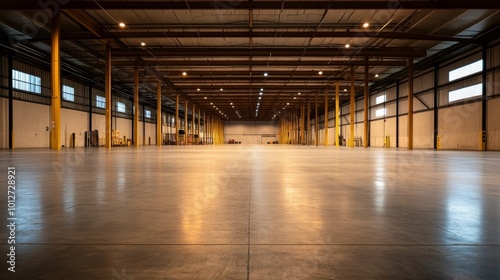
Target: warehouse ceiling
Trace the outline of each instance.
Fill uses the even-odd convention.
[[[0,29],[6,40],[16,47],[20,46],[50,55],[51,11],[61,11],[61,42],[62,61],[97,77],[104,77],[105,53],[106,45],[111,46],[113,82],[132,92],[135,67],[139,68],[141,100],[155,102],[157,80],[163,83],[163,106],[173,108],[176,94],[205,111],[229,120],[269,120],[279,118],[285,111],[296,108],[308,101],[324,103],[326,90],[332,98],[336,82],[340,84],[341,102],[349,101],[349,88],[353,77],[356,95],[362,95],[366,77],[371,86],[394,74],[406,70],[410,58],[416,63],[423,60],[431,60],[444,50],[458,46],[476,46],[499,36],[500,16],[500,1],[251,1],[77,1],[63,0],[45,1],[25,0],[0,3]]]

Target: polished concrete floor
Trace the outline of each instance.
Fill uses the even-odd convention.
[[[254,146],[227,145],[213,146],[117,148],[110,152],[105,149],[68,149],[57,152],[46,149],[0,150],[0,180],[6,187],[8,166],[16,167],[17,184],[16,273],[7,272],[8,234],[4,225],[1,231],[1,279],[327,279],[500,279],[500,153],[490,152],[399,150],[268,145]],[[7,224],[7,192],[4,186],[0,195],[0,224]]]

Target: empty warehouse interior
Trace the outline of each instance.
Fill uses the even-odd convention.
[[[1,279],[500,279],[500,152],[500,1],[294,1],[285,0],[209,1],[28,0],[0,3],[0,180],[5,187],[0,196],[0,219],[6,226],[0,231]]]

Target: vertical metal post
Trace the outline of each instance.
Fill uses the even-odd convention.
[[[111,123],[112,105],[111,82],[112,82],[111,77],[111,48],[108,43],[106,46],[106,54],[105,77],[105,100],[106,104],[105,127],[105,144],[106,148],[110,149],[112,145],[111,140]]]
[[[439,69],[438,65],[434,65],[434,85],[433,89],[434,105],[434,140],[434,147],[432,147],[436,150],[439,149],[439,136],[438,132],[439,128],[439,121],[438,117],[439,107],[438,90],[439,76]]]
[[[413,57],[410,57],[408,61],[409,76],[408,83],[408,150],[412,150],[413,148]]]
[[[188,101],[186,96],[185,104],[185,108],[184,123],[184,145],[187,145],[188,131]]]
[[[308,99],[307,108],[307,113],[306,111],[307,116],[306,133],[307,131],[306,143],[304,144],[309,145],[310,145],[311,137],[310,117],[310,108],[311,103],[310,99]]]
[[[335,146],[338,147],[341,145],[340,140],[339,142],[340,130],[340,90],[339,83],[337,80],[336,84],[335,95]]]
[[[51,142],[53,150],[60,150],[61,147],[60,130],[61,125],[60,121],[61,115],[61,85],[60,62],[60,14],[61,13],[57,12],[52,15],[51,46],[51,80],[52,92],[51,107],[52,129],[52,142]]]
[[[136,147],[140,146],[139,145],[138,133],[139,119],[139,71],[137,66],[135,66],[134,71],[134,106],[135,110],[134,111],[133,132],[133,145]]]
[[[484,151],[487,150],[487,113],[488,105],[487,107],[488,102],[487,97],[487,71],[488,63],[487,65],[488,60],[487,53],[487,45],[483,43],[482,50],[482,59],[483,63],[482,80],[482,114],[481,123],[482,123],[481,127],[480,145],[480,149]]]
[[[399,88],[400,82],[398,81],[400,80],[396,81],[396,147],[399,148],[399,122],[399,101],[400,92]]]
[[[368,148],[368,134],[369,124],[368,115],[369,107],[368,103],[369,99],[369,72],[368,57],[366,57],[365,60],[366,64],[365,65],[365,70],[364,91],[364,129],[363,142],[363,146],[364,148]]]
[[[156,143],[157,147],[162,145],[162,86],[161,81],[158,81],[157,86],[157,121],[156,132],[157,136]]]
[[[354,66],[351,66],[350,77],[351,75],[350,95],[350,132],[349,145],[351,148],[354,147],[355,127],[355,113],[356,115],[355,108],[355,101],[354,80]]]
[[[328,121],[329,117],[328,110],[328,104],[329,100],[328,96],[328,92],[329,91],[325,90],[325,103],[324,122],[324,146],[328,146]]]
[[[13,114],[14,110],[13,101],[13,78],[12,74],[13,70],[13,56],[12,51],[9,51],[8,60],[8,71],[9,75],[8,84],[8,104],[9,114],[8,118],[9,124],[9,149],[14,149],[14,118]]]
[[[179,127],[180,129],[179,120],[179,94],[176,94],[175,112],[175,120],[176,138],[176,144],[178,147],[179,143]]]
[[[319,127],[318,110],[318,93],[316,93],[315,106],[315,145],[318,146],[319,144],[319,134],[318,136],[319,131]]]

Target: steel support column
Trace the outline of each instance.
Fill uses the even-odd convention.
[[[185,103],[184,123],[184,145],[187,145],[188,133],[188,101],[186,97]]]
[[[409,79],[408,80],[408,150],[412,150],[413,148],[413,59],[411,56],[408,60]]]
[[[175,112],[175,122],[176,144],[178,147],[179,143],[179,127],[180,129],[179,120],[179,94],[176,94]]]
[[[340,140],[339,142],[340,128],[340,89],[339,82],[336,82],[335,91],[335,138],[335,146],[338,147],[341,145]]]
[[[105,146],[110,149],[112,145],[111,138],[111,124],[112,108],[111,85],[112,80],[111,79],[111,48],[109,44],[106,47],[106,54],[105,77],[105,103],[106,107],[105,122]]]
[[[8,84],[8,103],[9,117],[8,115],[9,121],[9,149],[14,149],[15,144],[14,139],[14,117],[13,113],[14,109],[13,102],[13,81],[12,77],[13,63],[13,56],[12,51],[9,51],[8,60],[8,71],[9,75]]]
[[[328,146],[328,121],[329,117],[328,110],[328,104],[329,100],[328,95],[328,91],[325,91],[325,105],[324,122],[324,146]]]
[[[368,113],[369,107],[368,109],[369,95],[369,72],[368,61],[368,57],[365,58],[366,63],[365,67],[364,88],[364,126],[363,145],[364,148],[368,148],[368,132],[369,126]]]
[[[317,146],[319,145],[318,140],[319,142],[319,134],[318,136],[319,131],[319,127],[318,110],[318,93],[316,93],[315,106],[315,145]]]
[[[162,95],[162,88],[161,81],[158,81],[157,88],[157,123],[156,132],[157,136],[156,143],[157,146],[161,146],[162,144]]]
[[[61,84],[60,61],[60,14],[61,13],[57,12],[52,15],[51,46],[51,85],[52,89],[51,108],[52,130],[51,137],[52,135],[51,148],[54,150],[60,150],[61,146],[60,132],[61,128]]]
[[[139,125],[139,71],[137,66],[135,66],[134,71],[134,111],[133,132],[133,143],[134,147],[138,147],[139,145],[138,131]]]
[[[356,115],[355,108],[355,101],[354,80],[354,68],[355,67],[351,66],[350,74],[351,78],[350,91],[350,132],[349,143],[349,147],[353,148],[354,147],[355,129],[355,113]]]

